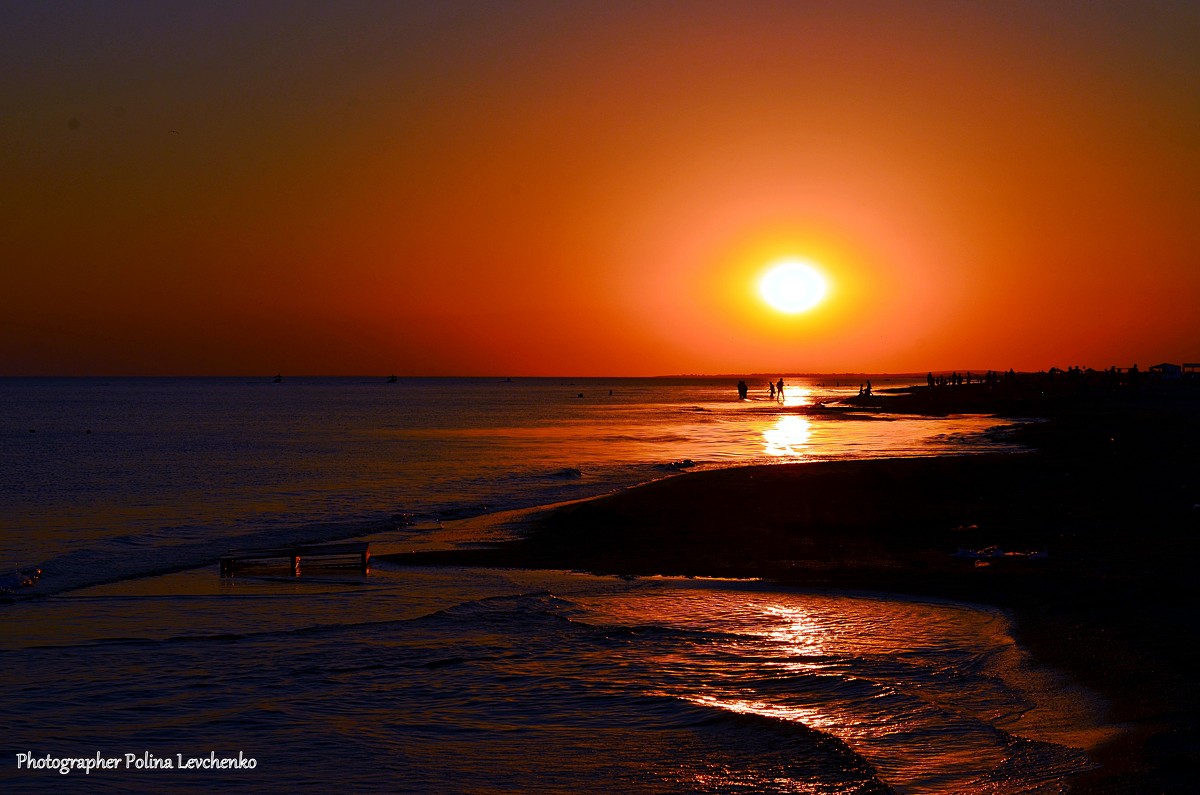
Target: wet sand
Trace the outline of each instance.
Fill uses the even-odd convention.
[[[1200,528],[1200,410],[1200,389],[1182,384],[1046,396],[1045,391],[1005,396],[1004,414],[1047,418],[1021,428],[1019,438],[1034,449],[1027,453],[820,463],[738,468],[680,475],[599,499],[567,505],[537,516],[523,538],[490,548],[401,556],[406,563],[422,562],[583,569],[599,573],[763,577],[805,587],[867,589],[983,602],[1009,609],[1016,618],[1017,638],[1039,662],[1065,671],[1111,700],[1110,720],[1131,729],[1093,754],[1100,767],[1074,781],[1075,793],[1195,792],[1200,747],[1195,633],[1197,533]],[[978,391],[950,389],[937,396],[936,411],[973,410],[989,398]],[[918,413],[932,395],[918,390],[871,409]]]

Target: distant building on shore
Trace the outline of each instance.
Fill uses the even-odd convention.
[[[1150,367],[1149,370],[1152,376],[1166,380],[1175,380],[1182,377],[1184,368],[1179,365],[1168,363],[1162,363]]]

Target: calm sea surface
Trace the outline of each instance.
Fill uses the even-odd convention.
[[[1,606],[7,742],[0,778],[29,791],[84,784],[94,791],[234,791],[563,792],[1037,793],[1063,791],[1063,777],[1088,763],[1077,747],[1094,738],[1099,707],[1087,694],[1027,665],[1000,613],[967,605],[794,591],[762,583],[644,578],[631,581],[567,573],[409,568],[378,562],[369,575],[326,569],[293,579],[271,570],[221,581],[215,558],[231,547],[349,538],[368,538],[379,552],[472,535],[465,517],[595,495],[683,470],[756,463],[1005,450],[996,421],[978,417],[833,419],[804,411],[816,401],[857,393],[858,384],[795,382],[781,404],[752,382],[751,401],[737,401],[733,379],[401,379],[324,379],[0,379],[0,573],[40,566],[44,579]],[[119,758],[119,768],[85,773],[17,769],[18,755]],[[239,754],[256,759],[254,769],[178,770],[179,762]],[[176,768],[126,769],[127,755]]]

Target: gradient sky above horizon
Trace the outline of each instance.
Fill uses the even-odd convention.
[[[928,369],[1098,367],[1200,360],[1200,8],[1196,3],[836,2],[29,3],[0,1],[0,278],[7,301],[0,317],[0,374],[181,374],[628,375],[759,372],[922,372]],[[828,300],[804,315],[780,315],[757,298],[755,280],[767,263],[785,256],[820,262],[831,284]]]

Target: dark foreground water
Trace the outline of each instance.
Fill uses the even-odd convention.
[[[272,569],[222,581],[215,557],[230,546],[350,537],[370,538],[378,551],[488,532],[451,518],[593,494],[692,467],[1003,448],[987,420],[970,418],[835,421],[805,413],[805,405],[858,388],[795,384],[784,403],[735,400],[731,383],[700,381],[411,381],[322,379],[274,384],[238,379],[3,381],[1,550],[6,567],[42,566],[43,581],[0,604],[6,719],[0,781],[23,791],[235,791],[991,793],[1062,792],[1066,776],[1089,764],[1079,749],[1103,734],[1096,699],[1049,673],[1032,669],[1012,641],[1004,617],[988,609],[860,594],[806,594],[761,583],[594,577],[568,573],[374,567],[370,574],[313,570],[294,580]],[[101,760],[105,770],[58,772],[71,759]],[[184,768],[228,758],[241,759],[241,768]]]
[[[1088,764],[1076,746],[1090,739],[1098,707],[1086,693],[1026,666],[1000,614],[963,605],[793,592],[760,583],[654,579],[631,581],[565,573],[384,568],[362,576],[259,577],[222,585],[210,570],[87,589],[45,601],[8,606],[23,641],[0,654],[10,689],[7,734],[14,755],[4,761],[3,777],[27,790],[85,783],[94,791],[235,789],[240,791],[565,792],[1033,793],[1062,791],[1064,777]],[[254,758],[255,769],[204,771],[123,768],[85,773],[15,770],[17,752],[56,757],[184,759],[209,756]]]

